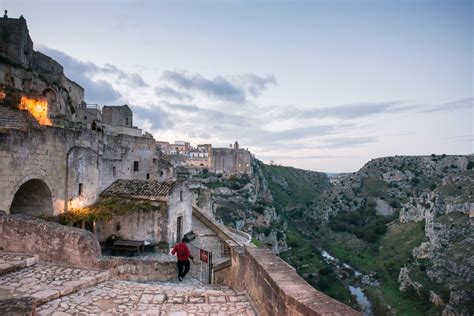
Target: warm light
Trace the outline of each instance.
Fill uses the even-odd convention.
[[[0,90],[0,100],[2,100],[6,98],[6,93],[5,92]]]
[[[48,117],[48,103],[47,99],[43,98],[30,98],[23,96],[20,103],[19,108],[21,110],[28,110],[39,123],[38,124],[52,126],[52,121]]]

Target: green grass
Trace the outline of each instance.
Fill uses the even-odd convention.
[[[399,286],[397,282],[399,271],[410,259],[412,250],[422,242],[424,238],[424,222],[410,223],[404,223],[394,222],[389,228],[386,234],[376,244],[367,244],[361,240],[353,241],[358,239],[353,235],[346,233],[326,231],[322,234],[325,241],[325,245],[330,253],[334,256],[347,263],[363,273],[376,272],[377,278],[382,283],[378,291],[373,290],[370,292],[378,310],[384,310],[384,303],[395,307],[397,311],[397,315],[420,315],[421,310],[429,314],[433,308],[432,304],[428,304],[417,297],[407,295],[399,291]]]
[[[348,290],[338,279],[335,273],[326,263],[315,248],[313,243],[307,238],[301,235],[299,231],[296,227],[289,227],[287,231],[287,242],[290,249],[279,256],[296,269],[297,273],[301,275],[307,282],[317,289],[334,298],[347,304],[354,306],[355,303],[353,298]],[[323,270],[330,272],[321,276],[319,272]]]
[[[374,176],[362,180],[361,195],[365,197],[382,197],[386,199],[388,198],[387,193],[388,183]]]
[[[304,204],[311,203],[317,194],[329,185],[329,180],[325,174],[307,171],[290,167],[277,166],[271,165],[263,165],[262,169],[265,177],[268,180],[269,186],[273,194],[274,202],[282,206],[295,206],[299,204]],[[272,181],[270,174],[284,178],[288,184],[288,191],[286,191],[278,184]]]
[[[259,248],[263,248],[264,246],[264,244],[260,241],[254,238],[252,238],[251,241],[251,243],[258,247]]]

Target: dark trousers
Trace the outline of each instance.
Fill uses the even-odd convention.
[[[190,269],[190,261],[188,260],[183,261],[179,260],[177,262],[178,272],[178,276],[182,278],[184,278],[189,271]]]

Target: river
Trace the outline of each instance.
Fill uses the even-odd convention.
[[[340,269],[344,269],[352,271],[356,277],[362,277],[362,282],[359,283],[368,284],[374,286],[378,286],[379,284],[376,280],[358,271],[349,265],[334,257],[324,250],[320,249],[320,253],[327,263],[332,265]],[[351,294],[355,296],[357,302],[363,314],[367,316],[374,316],[372,309],[371,303],[368,298],[363,291],[361,287],[356,284],[349,284],[348,288]],[[352,281],[350,280],[344,280],[346,283]]]

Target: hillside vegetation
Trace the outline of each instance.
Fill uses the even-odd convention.
[[[333,179],[332,183],[326,174],[287,167],[255,163],[255,175],[249,178],[245,185],[231,189],[228,179],[219,179],[224,190],[214,187],[213,198],[218,204],[216,216],[225,223],[250,232],[259,245],[270,247],[292,266],[314,287],[346,303],[357,306],[355,298],[349,294],[348,285],[360,287],[371,301],[371,311],[377,315],[395,314],[402,315],[439,315],[444,311],[466,316],[473,309],[473,273],[472,260],[474,236],[469,212],[474,208],[474,158],[467,156],[432,156],[418,157],[391,157],[376,159],[368,163],[357,172]],[[322,255],[323,250],[359,271],[357,272],[332,262]]]

